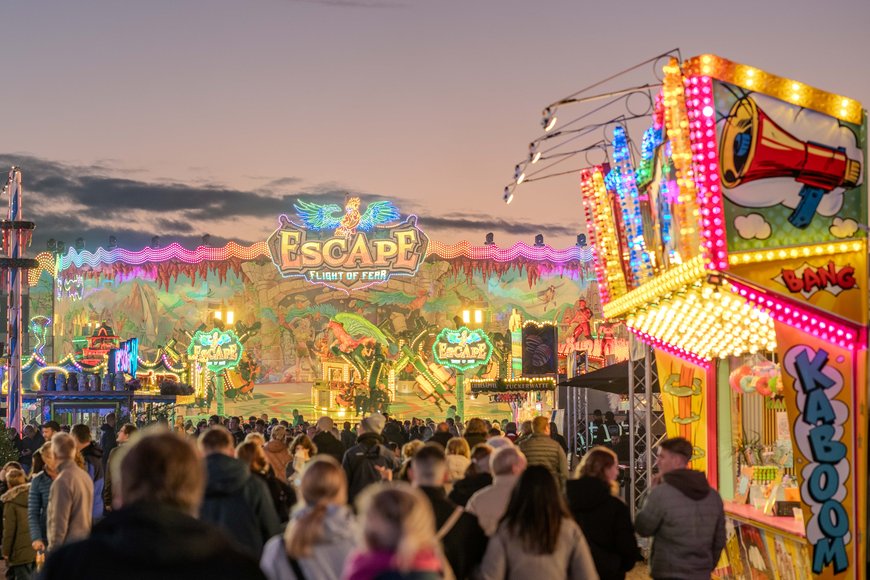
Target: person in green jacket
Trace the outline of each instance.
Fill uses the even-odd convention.
[[[6,479],[9,490],[0,497],[3,504],[3,531],[2,554],[7,566],[7,578],[12,578],[16,580],[28,580],[32,577],[35,566],[36,553],[31,544],[28,520],[28,509],[29,489],[30,485],[26,483],[26,477],[23,471],[16,469],[9,469],[6,474]]]

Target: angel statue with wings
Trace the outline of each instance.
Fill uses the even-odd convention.
[[[363,213],[359,210],[361,202],[360,197],[349,197],[345,203],[344,211],[338,204],[318,204],[299,200],[294,205],[297,214],[307,229],[318,231],[333,229],[336,237],[350,238],[360,230],[365,232],[370,231],[376,227],[392,223],[400,219],[399,210],[390,201],[378,201],[369,203]]]

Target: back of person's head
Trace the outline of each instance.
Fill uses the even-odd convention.
[[[87,425],[81,424],[75,424],[71,430],[71,434],[75,439],[78,443],[83,445],[91,441],[91,433],[90,429]]]
[[[275,441],[284,442],[286,436],[287,430],[284,426],[278,425],[272,428],[270,436],[270,440]]]
[[[537,434],[546,433],[549,429],[550,423],[547,417],[541,416],[536,416],[532,421],[532,432]]]
[[[471,458],[471,465],[469,468],[470,472],[467,472],[467,475],[473,475],[481,473],[491,473],[490,462],[494,448],[486,443],[477,443],[471,451],[470,460]]]
[[[320,541],[323,535],[323,522],[329,505],[345,505],[347,501],[347,481],[345,472],[341,465],[331,456],[324,455],[315,458],[304,467],[300,483],[299,492],[306,506],[301,514],[294,518],[288,526],[284,535],[285,547],[288,555],[294,558],[310,556],[312,547]]]
[[[35,476],[35,475],[44,471],[45,467],[45,462],[41,450],[36,450],[32,455],[32,465],[31,476]]]
[[[667,438],[659,444],[660,448],[669,452],[678,457],[678,459],[686,464],[691,460],[694,451],[692,443],[686,439],[681,437]]]
[[[605,420],[609,421],[613,421],[615,418],[614,412],[608,411],[604,414]]]
[[[251,441],[256,443],[261,446],[265,444],[265,437],[261,433],[255,432],[250,432],[246,434],[244,441],[246,442]]]
[[[500,430],[496,428],[492,428],[488,430],[487,435],[488,438],[497,437],[501,436],[501,434],[502,434]]]
[[[402,457],[403,461],[407,461],[411,459],[425,444],[422,440],[412,440],[402,446]]]
[[[7,485],[9,489],[25,484],[27,480],[25,473],[22,469],[14,468],[9,468],[5,474],[5,478]]]
[[[473,418],[468,421],[465,429],[465,433],[470,434],[486,434],[487,430],[487,425],[482,419],[478,418]]]
[[[524,550],[531,553],[547,555],[553,553],[556,547],[563,519],[570,517],[558,484],[552,474],[545,466],[533,465],[526,468],[514,487],[501,525],[506,526],[508,533],[519,540]]]
[[[122,433],[128,437],[132,436],[138,429],[134,424],[130,423],[124,423],[119,430],[120,433]]]
[[[532,422],[530,421],[523,421],[521,424],[521,430],[522,434],[526,435],[532,433]]]
[[[516,434],[517,432],[517,426],[515,422],[507,422],[504,427],[504,430],[506,434]]]
[[[447,422],[442,422],[437,425],[436,431],[439,432],[449,432],[449,426]]]
[[[199,443],[205,455],[209,455],[217,453],[221,453],[232,456],[234,441],[232,434],[225,428],[221,426],[214,426],[207,429],[199,438]]]
[[[490,465],[493,475],[510,475],[522,471],[525,467],[527,463],[525,456],[518,447],[513,445],[502,447],[495,449],[490,459]]]
[[[467,440],[461,437],[453,437],[447,442],[446,453],[448,455],[458,455],[470,458],[470,448]]]
[[[386,552],[394,555],[392,560],[400,572],[411,571],[416,555],[422,552],[439,551],[439,544],[436,538],[435,519],[430,503],[421,491],[401,482],[370,486],[363,494],[360,501],[364,542],[368,550],[374,552]]]
[[[204,492],[206,479],[204,463],[191,441],[182,435],[159,428],[150,428],[137,433],[130,443],[120,448],[121,460],[114,463],[113,480],[119,481],[119,504],[126,506],[140,502],[155,503],[170,506],[194,517],[198,515]]]
[[[333,419],[327,416],[322,416],[317,420],[316,424],[316,428],[321,431],[332,431],[335,425]]]
[[[248,466],[251,471],[255,473],[263,473],[267,470],[268,462],[263,447],[257,443],[252,441],[247,441],[240,444],[236,447],[236,457]]]
[[[345,421],[343,425],[343,429],[348,431],[351,430],[351,423],[347,421]]]
[[[55,434],[51,440],[51,447],[53,456],[57,459],[58,462],[68,461],[74,457],[76,453],[76,443],[71,434],[61,432]]]
[[[443,448],[438,443],[428,443],[421,448],[414,456],[411,460],[411,468],[412,481],[419,486],[440,486],[444,484],[447,469],[446,462],[446,456]]]
[[[602,480],[609,485],[615,484],[618,491],[618,484],[609,480],[606,474],[606,470],[618,463],[618,458],[615,452],[608,448],[603,446],[596,446],[589,450],[583,457],[577,468],[576,473],[577,477],[591,477]]]

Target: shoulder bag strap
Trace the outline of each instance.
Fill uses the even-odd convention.
[[[441,527],[436,534],[436,539],[440,541],[448,534],[458,521],[465,509],[458,505],[450,516]]]
[[[306,580],[306,577],[303,572],[300,564],[298,560],[288,555],[288,561],[297,579],[298,580]]]

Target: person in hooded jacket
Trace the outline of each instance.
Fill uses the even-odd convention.
[[[622,580],[641,558],[637,544],[628,506],[615,496],[618,491],[617,479],[619,467],[616,454],[608,448],[598,445],[585,454],[577,470],[578,479],[569,480],[566,485],[569,509],[585,535],[601,580]]]
[[[360,492],[369,485],[382,481],[385,473],[396,471],[399,467],[399,462],[394,453],[385,446],[381,433],[385,425],[385,417],[376,411],[361,421],[356,445],[347,450],[343,459],[342,465],[347,474],[348,482],[348,500],[352,505]]]
[[[341,465],[329,456],[316,457],[304,468],[300,485],[300,493],[304,504],[294,511],[293,516],[284,534],[272,538],[267,543],[260,561],[261,568],[269,580],[339,580],[347,558],[356,545],[358,529],[357,523],[347,505],[347,480]]]
[[[471,462],[463,478],[453,483],[453,487],[448,496],[450,500],[459,505],[465,507],[472,495],[481,489],[492,484],[493,480],[490,465],[491,456],[494,450],[492,446],[484,443],[475,445],[471,452]]]
[[[52,450],[50,441],[44,444],[41,449],[34,454],[33,467],[35,474],[32,478],[29,492],[28,507],[28,518],[30,535],[33,549],[37,551],[45,551],[48,544],[47,521],[47,512],[50,489],[54,479],[57,475],[57,465]]]
[[[264,579],[256,561],[250,554],[242,550],[215,526],[197,519],[205,486],[203,462],[193,445],[187,438],[169,431],[147,431],[136,435],[124,449],[116,468],[119,507],[96,525],[87,539],[63,546],[49,554],[40,578],[44,580],[61,580],[71,578],[123,578],[127,580],[188,580],[192,578],[207,578],[211,580]]]
[[[222,529],[252,556],[259,558],[265,542],[279,531],[280,523],[267,486],[262,480],[253,476],[246,465],[234,457],[233,436],[225,427],[216,426],[206,430],[200,438],[199,443],[205,455],[207,478],[205,496],[200,512],[201,520],[215,524]]]
[[[650,561],[650,572],[653,579],[709,579],[717,564],[726,541],[724,507],[719,493],[710,487],[704,473],[687,468],[693,454],[693,446],[687,439],[677,437],[665,440],[660,445],[656,455],[659,473],[641,511],[636,514],[635,525],[637,533],[642,536],[654,536]]]
[[[0,497],[3,503],[3,530],[2,553],[7,565],[6,577],[15,580],[24,580],[30,578],[35,566],[36,553],[31,544],[28,523],[28,504],[30,484],[26,483],[26,477],[23,471],[15,469],[9,469],[5,475],[9,490]]]

